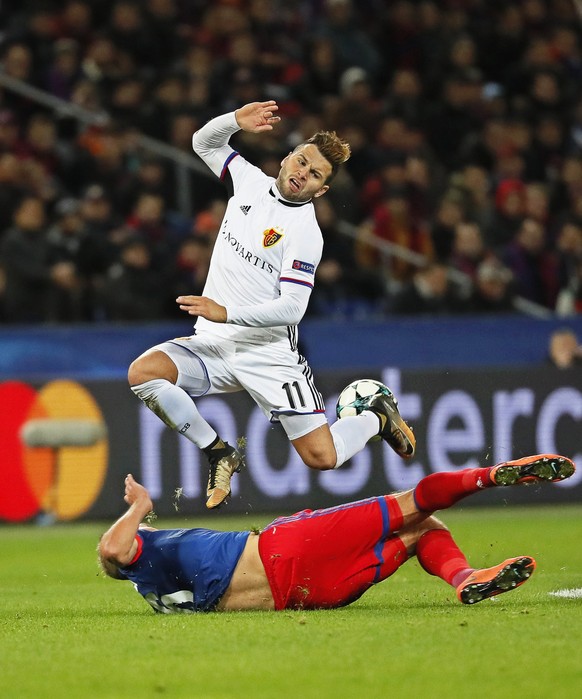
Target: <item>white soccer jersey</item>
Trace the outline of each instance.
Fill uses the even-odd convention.
[[[304,315],[314,282],[314,275],[322,253],[323,241],[312,202],[296,203],[285,201],[276,188],[275,180],[248,162],[228,145],[228,138],[240,129],[232,112],[212,120],[193,136],[193,147],[214,173],[224,181],[231,195],[215,245],[203,294],[227,308],[227,324],[212,323],[203,318],[196,319],[196,330],[230,338],[258,342],[287,337]]]

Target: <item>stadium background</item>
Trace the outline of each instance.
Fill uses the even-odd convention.
[[[0,386],[2,425],[0,521],[34,521],[44,513],[63,519],[112,517],[118,513],[121,478],[130,469],[153,489],[160,514],[203,512],[204,468],[194,447],[165,430],[132,395],[123,378],[130,359],[157,341],[189,332],[167,301],[181,289],[200,289],[222,193],[188,151],[190,132],[209,117],[252,99],[277,97],[285,120],[276,140],[238,139],[239,150],[269,170],[311,128],[338,128],[355,142],[354,156],[323,212],[329,253],[301,338],[329,407],[344,384],[363,374],[383,379],[400,394],[403,413],[413,423],[419,442],[419,456],[407,467],[379,445],[372,445],[337,474],[315,474],[298,463],[279,431],[271,428],[244,395],[205,399],[200,404],[232,440],[246,436],[249,470],[239,479],[228,512],[321,506],[409,485],[424,472],[541,451],[560,451],[575,458],[581,453],[581,369],[556,370],[547,360],[550,332],[566,323],[581,337],[582,241],[582,61],[580,24],[575,2],[398,1],[255,2],[79,2],[6,2],[1,4],[0,137]],[[30,418],[81,417],[104,421],[108,437],[92,447],[32,448],[24,446],[19,430]],[[13,242],[23,239],[17,206],[28,197],[39,201],[44,218],[34,245],[20,248]],[[427,262],[447,270],[447,280],[410,302],[418,273]],[[461,226],[476,222],[484,243],[474,258],[453,247]],[[543,249],[526,255],[518,239],[525,221],[543,229]],[[479,283],[492,262],[503,290],[498,302],[484,297]],[[563,502],[580,500],[582,488],[577,480],[541,495]],[[161,209],[149,220],[139,202],[143,194],[153,195]],[[110,208],[101,228],[86,210],[103,205]],[[31,287],[19,286],[35,262],[43,269]],[[326,50],[333,56],[328,71],[318,60]],[[160,170],[152,182],[142,173],[151,165]],[[517,210],[503,208],[517,194]]]

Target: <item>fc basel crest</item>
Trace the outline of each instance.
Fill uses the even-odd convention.
[[[263,234],[263,247],[268,248],[273,247],[284,235],[272,228],[269,229],[264,231]]]

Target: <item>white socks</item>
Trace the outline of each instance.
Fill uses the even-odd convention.
[[[342,418],[333,423],[330,428],[337,456],[337,461],[334,468],[338,468],[342,464],[364,448],[368,441],[374,436],[378,434],[379,424],[377,415],[370,411],[365,411],[359,415]]]
[[[165,379],[153,379],[144,383],[131,387],[131,389],[144,403],[152,411],[168,426],[176,430],[200,448],[205,448],[217,438],[217,433],[200,414],[190,396],[182,389]]]

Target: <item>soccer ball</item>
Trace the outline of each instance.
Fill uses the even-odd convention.
[[[351,383],[343,389],[339,396],[336,407],[336,414],[339,419],[350,416],[356,416],[368,408],[371,401],[375,396],[381,394],[391,396],[392,394],[389,388],[380,382],[372,379],[360,379]]]

